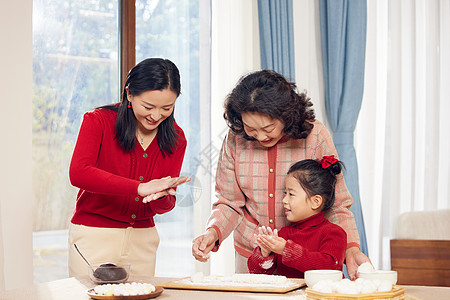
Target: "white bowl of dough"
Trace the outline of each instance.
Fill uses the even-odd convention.
[[[370,262],[365,262],[358,267],[358,278],[368,279],[373,281],[378,282],[388,281],[391,285],[395,285],[397,282],[397,272],[392,270],[375,270],[373,266]]]
[[[305,281],[308,287],[313,287],[317,282],[325,280],[334,281],[340,281],[343,277],[342,272],[338,270],[332,270],[322,269],[320,270],[309,270],[304,273],[304,275]]]
[[[397,271],[389,270],[375,270],[371,272],[359,271],[358,274],[358,278],[361,278],[370,280],[374,281],[375,280],[383,281],[387,281],[394,285],[397,283]]]

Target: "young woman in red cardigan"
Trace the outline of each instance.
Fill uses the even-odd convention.
[[[291,224],[282,228],[277,232],[263,226],[259,228],[259,232],[256,236],[257,246],[249,258],[247,264],[250,273],[282,275],[295,278],[304,278],[304,271],[318,269],[331,269],[342,270],[347,242],[346,232],[339,226],[330,222],[322,214],[333,206],[336,177],[341,171],[341,163],[332,156],[326,156],[319,162],[309,159],[298,162],[290,167],[285,182],[285,192],[283,201],[286,217]]]
[[[191,180],[186,177],[179,177],[186,147],[186,141],[183,131],[174,120],[174,107],[181,90],[179,70],[169,59],[151,58],[141,62],[131,69],[127,78],[120,103],[100,107],[84,115],[70,165],[69,175],[72,185],[79,188],[75,210],[69,228],[69,276],[88,275],[87,265],[76,251],[74,243],[91,264],[114,263],[130,263],[132,275],[153,275],[159,238],[153,218],[155,214],[163,214],[173,209],[176,201],[175,192],[176,186]]]
[[[224,116],[230,129],[223,142],[216,173],[216,198],[204,233],[193,239],[192,254],[199,261],[204,262],[208,260],[210,251],[217,251],[224,239],[233,233],[235,253],[235,273],[247,273],[247,260],[256,245],[252,238],[260,226],[270,227],[273,231],[287,225],[282,201],[284,189],[284,178],[290,166],[295,162],[307,159],[319,160],[324,156],[338,156],[331,136],[327,129],[315,116],[310,99],[302,92],[298,92],[295,83],[288,82],[282,75],[270,70],[262,70],[244,75],[226,99]],[[332,208],[324,214],[327,219],[343,228],[347,234],[346,264],[350,277],[355,279],[358,265],[370,260],[360,250],[358,233],[354,217],[349,209],[353,200],[345,184],[344,178],[341,173],[337,178],[335,189],[335,202]]]

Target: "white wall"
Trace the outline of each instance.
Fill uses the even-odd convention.
[[[0,112],[1,143],[0,158],[1,177],[0,182],[0,248],[3,241],[3,255],[0,249],[0,276],[6,275],[0,281],[4,283],[6,289],[32,284],[33,280],[32,253],[32,163],[31,155],[32,139],[31,130],[32,124],[32,0],[12,1],[1,1],[0,14],[0,35],[1,39],[0,56],[0,86],[2,105]]]

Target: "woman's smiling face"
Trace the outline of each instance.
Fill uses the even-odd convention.
[[[256,139],[262,146],[267,147],[271,147],[277,144],[277,143],[284,135],[283,131],[284,125],[280,120],[271,118],[267,115],[259,113],[248,112],[241,115],[245,133],[249,136]]]
[[[165,89],[163,90],[149,90],[135,96],[129,94],[127,89],[127,95],[128,99],[131,103],[133,111],[137,121],[138,126],[143,132],[155,130],[159,125],[162,122],[172,114],[177,97],[176,93],[169,89]]]

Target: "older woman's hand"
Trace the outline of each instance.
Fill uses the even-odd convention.
[[[218,234],[215,229],[209,228],[204,234],[199,236],[193,240],[192,249],[192,254],[196,260],[201,261],[199,262],[204,262],[208,261],[209,257],[209,251],[217,251],[218,249],[216,242],[219,239]]]
[[[363,253],[362,253],[358,247],[352,247],[347,249],[346,254],[346,265],[349,276],[351,280],[355,280],[357,277],[357,270],[360,265],[365,262],[370,262],[370,259]]]

